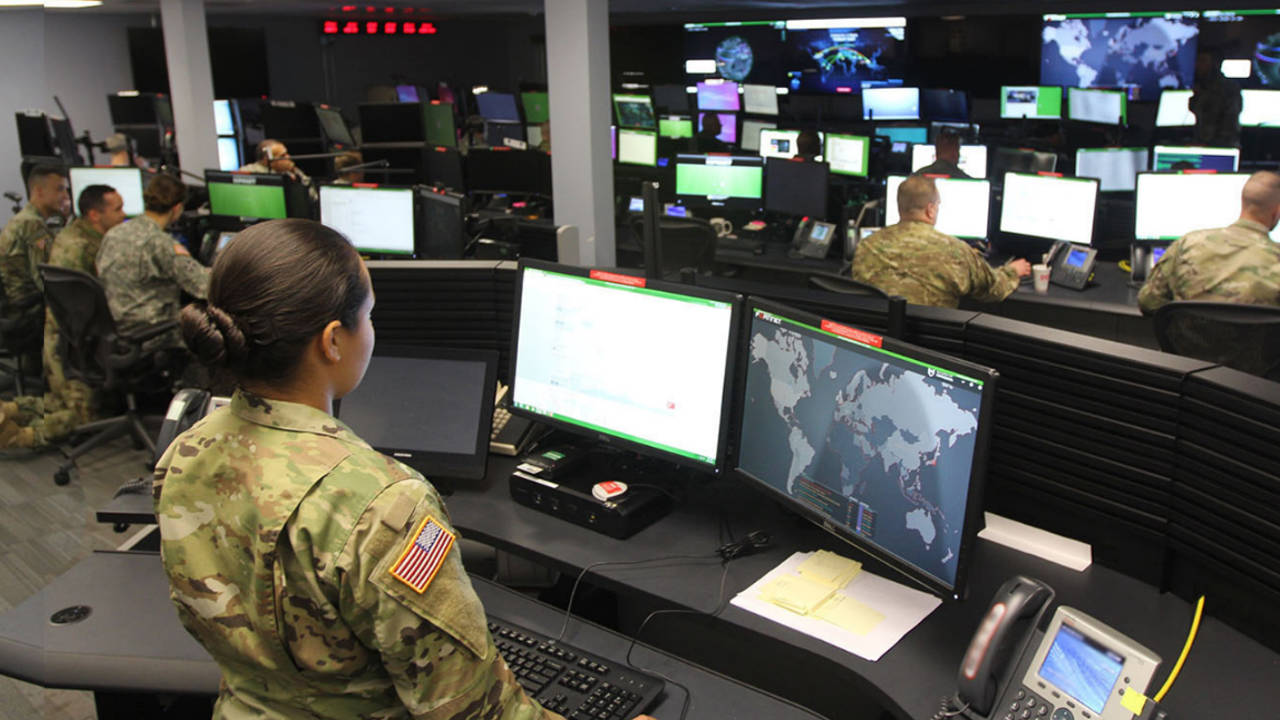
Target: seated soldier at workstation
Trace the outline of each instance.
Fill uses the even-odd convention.
[[[1152,313],[1168,302],[1182,300],[1280,305],[1280,247],[1268,236],[1280,220],[1280,174],[1264,171],[1252,175],[1243,187],[1240,218],[1226,228],[1199,230],[1187,234],[1173,243],[1154,267],[1139,294],[1139,307],[1144,314]]]
[[[803,130],[798,135],[796,141],[796,153],[795,157],[808,161],[816,161],[822,154],[822,142],[817,132],[813,130]]]
[[[27,184],[29,202],[12,218],[0,233],[0,276],[7,302],[6,317],[12,319],[22,316],[43,317],[42,285],[37,269],[38,264],[46,262],[55,235],[47,223],[60,220],[70,214],[69,182],[65,170],[58,166],[42,164],[34,167],[28,175]]]
[[[170,175],[160,174],[152,178],[144,193],[144,213],[112,229],[105,234],[96,262],[97,271],[104,288],[112,315],[118,327],[125,332],[142,330],[167,321],[177,321],[181,307],[181,292],[202,300],[207,294],[209,270],[193,258],[165,229],[181,216],[186,198],[186,186]],[[184,347],[181,336],[176,328],[144,343],[144,350]]]
[[[38,448],[47,446],[61,439],[77,427],[93,420],[96,410],[96,399],[91,387],[79,380],[66,377],[58,347],[58,327],[51,311],[46,311],[42,355],[46,392],[41,396],[18,396],[12,401],[0,403],[0,447]],[[77,202],[79,217],[62,230],[54,239],[47,264],[95,275],[95,260],[105,233],[125,220],[122,196],[112,187],[105,185],[90,185],[82,190]]]
[[[724,129],[719,115],[714,112],[707,112],[702,115],[701,128],[694,139],[698,153],[729,153],[732,149],[730,145],[719,139],[719,135]]]
[[[311,180],[293,161],[286,146],[282,142],[272,139],[265,139],[256,146],[256,162],[240,167],[240,172],[244,172],[256,174],[282,174],[287,175],[299,182],[310,184]]]
[[[941,175],[953,178],[967,179],[971,177],[959,167],[961,140],[959,135],[949,130],[943,130],[937,137],[934,143],[936,158],[933,163],[917,170],[915,174],[934,175]]]
[[[899,222],[867,237],[858,244],[852,266],[853,280],[877,287],[889,294],[903,296],[912,304],[956,308],[963,297],[982,302],[1001,301],[1017,289],[1020,278],[1030,275],[1030,264],[1024,259],[1016,259],[999,268],[992,268],[978,251],[964,242],[934,229],[941,202],[934,178],[914,174],[902,182],[898,190]]]
[[[364,168],[348,169],[363,164],[362,154],[356,151],[348,151],[334,158],[335,170],[338,176],[333,184],[346,185],[364,182]]]

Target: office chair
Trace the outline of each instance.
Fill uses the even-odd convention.
[[[1274,380],[1280,380],[1280,308],[1260,305],[1193,301],[1178,301],[1163,305],[1154,315],[1156,336],[1162,350],[1219,364]]]
[[[700,218],[683,218],[662,216],[659,221],[660,241],[659,256],[661,277],[666,280],[678,280],[682,269],[691,268],[697,272],[709,272],[714,264],[717,234],[708,221]],[[637,216],[631,219],[631,228],[636,238],[643,238],[643,216]]]
[[[10,376],[17,395],[28,395],[26,359],[40,353],[43,341],[44,305],[39,302],[17,309],[10,318],[11,307],[0,280],[0,358],[5,358],[12,362],[0,363],[0,369]]]
[[[827,291],[852,295],[880,298],[888,300],[889,296],[882,290],[874,286],[856,281],[846,274],[823,273],[809,274],[809,283],[814,286]]]
[[[136,448],[146,448],[154,457],[155,445],[145,428],[137,407],[136,392],[163,387],[167,349],[144,351],[143,343],[176,327],[176,321],[171,321],[134,333],[124,333],[117,328],[111,315],[103,287],[94,276],[75,270],[47,265],[38,265],[44,281],[46,301],[59,326],[58,348],[68,379],[77,379],[99,390],[124,394],[127,409],[122,415],[85,424],[73,430],[73,437],[93,432],[91,437],[70,450],[65,461],[55,472],[55,484],[67,485],[75,459],[101,444],[126,434],[131,435]]]

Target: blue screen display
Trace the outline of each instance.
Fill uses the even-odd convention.
[[[519,122],[520,118],[517,108],[515,96],[509,93],[485,92],[475,96],[478,112],[484,119],[492,121]]]
[[[875,127],[875,135],[889,138],[892,143],[913,143],[922,144],[928,142],[928,128],[924,127]]]
[[[1156,247],[1152,249],[1153,265],[1161,260],[1167,248],[1163,247]]]
[[[1124,658],[1092,641],[1077,630],[1064,623],[1060,627],[1039,670],[1039,676],[1057,687],[1094,712],[1101,713],[1123,668]]]
[[[1088,256],[1087,251],[1081,250],[1071,250],[1067,260],[1067,264],[1073,267],[1079,268],[1083,268],[1085,261]]]

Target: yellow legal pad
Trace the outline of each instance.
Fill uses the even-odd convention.
[[[813,616],[833,624],[851,633],[864,636],[886,618],[882,613],[867,605],[847,595],[835,594],[817,609]]]
[[[802,563],[796,571],[805,578],[837,588],[842,588],[856,576],[861,569],[861,564],[826,550],[819,550],[809,555]]]
[[[759,590],[761,599],[790,611],[803,615],[807,615],[835,592],[835,588],[828,584],[807,579],[798,575],[782,575]]]

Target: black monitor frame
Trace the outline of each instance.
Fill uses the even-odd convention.
[[[417,186],[416,191],[417,195],[416,212],[415,257],[429,259],[460,259],[464,256],[469,240],[466,233],[467,198],[462,194],[440,190],[427,186]],[[456,212],[459,225],[459,232],[457,238],[448,238],[443,244],[431,236],[428,220],[429,209],[434,206],[448,206],[451,213]]]
[[[425,141],[425,117],[419,103],[382,102],[384,103],[362,103],[357,108],[363,143],[421,142]]]
[[[318,103],[314,108],[321,131],[330,145],[342,148],[354,148],[356,144],[344,117],[338,108]],[[327,115],[332,120],[336,119],[336,123],[332,124],[326,123],[324,119]]]
[[[929,591],[947,600],[959,600],[965,598],[969,565],[976,536],[981,524],[996,387],[999,373],[993,369],[889,337],[862,331],[783,304],[755,296],[748,296],[745,301],[739,341],[741,352],[746,353],[750,346],[750,323],[757,311],[763,311],[816,328],[830,328],[839,334],[846,330],[852,335],[859,334],[883,350],[982,381],[981,396],[964,518],[957,558],[955,582],[950,585],[901,559],[887,550],[864,540],[826,517],[742,469],[737,454],[733,457],[732,476],[765,493],[792,511],[906,576]],[[735,386],[733,427],[741,435],[746,389],[747,363],[740,363]],[[733,439],[740,452],[741,437]]]
[[[616,435],[590,429],[512,405],[511,412],[571,433],[593,439],[601,443],[667,461],[681,467],[690,468],[720,476],[729,468],[729,429],[735,411],[732,406],[742,323],[742,296],[721,291],[589,268],[566,265],[539,260],[521,258],[517,269],[512,316],[512,335],[510,357],[510,397],[514,399],[518,390],[516,374],[519,350],[519,335],[523,284],[526,268],[586,278],[592,278],[679,295],[729,303],[732,307],[726,352],[724,385],[721,395],[721,420],[718,432],[716,464],[712,466]]]
[[[291,139],[311,139],[323,137],[319,119],[311,103],[282,100],[271,100],[263,103],[261,107],[261,123],[265,137],[286,142]]]
[[[765,159],[764,182],[764,209],[768,212],[825,221],[827,214],[827,199],[830,183],[830,172],[828,163],[773,157]],[[810,190],[802,180],[814,181],[821,176],[822,192],[805,193],[806,204],[813,203],[809,208],[790,204],[785,200],[795,200],[794,194],[798,191]]]
[[[679,153],[672,162],[674,179],[671,184],[673,196],[680,204],[692,207],[712,207],[753,212],[762,208],[764,203],[764,158],[757,154],[735,153],[729,155],[688,153]],[[761,169],[762,176],[760,198],[728,197],[721,201],[712,201],[705,195],[679,194],[678,177],[682,158],[699,161],[705,165],[707,157],[725,157],[734,160],[743,160]]]
[[[1071,176],[1065,176],[1061,173],[1023,173],[1007,172],[1000,176],[1002,191],[1001,199],[1000,214],[995,220],[1000,237],[1005,240],[1013,241],[1028,240],[1048,244],[1059,242],[1068,242],[1089,247],[1097,247],[1097,220],[1102,197],[1100,191],[1100,181],[1095,178],[1082,178]],[[1092,182],[1094,193],[1093,213],[1090,222],[1091,231],[1089,240],[1087,244],[1072,240],[1065,240],[1048,236],[1034,235],[1004,231],[1003,226],[1003,218],[1007,201],[1005,183],[1005,176],[1010,174],[1040,177],[1045,177],[1076,182]]]
[[[286,217],[314,219],[307,187],[303,184],[295,181],[288,175],[263,173],[259,174],[236,171],[226,171],[206,169],[204,175],[206,186],[211,182],[233,184],[246,184],[272,186],[279,186],[283,188],[285,197]],[[214,215],[223,218],[231,218],[244,216]]]
[[[546,154],[536,150],[518,150],[501,146],[501,148],[475,148],[465,156],[466,176],[469,191],[474,192],[526,194],[551,197],[550,157]]]

